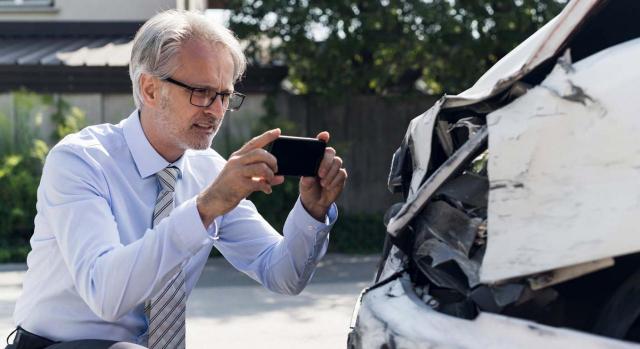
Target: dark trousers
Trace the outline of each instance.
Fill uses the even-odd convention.
[[[16,335],[12,344],[8,344],[5,349],[85,349],[140,349],[145,348],[139,345],[131,343],[105,340],[81,340],[66,342],[55,342],[48,339],[29,332],[19,327],[16,330]]]

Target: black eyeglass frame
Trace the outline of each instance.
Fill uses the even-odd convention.
[[[231,96],[238,98],[240,98],[240,102],[237,107],[233,108],[227,108],[226,110],[231,112],[236,111],[240,108],[246,96],[244,94],[237,92],[233,92],[229,93],[227,92],[223,92],[211,91],[216,94],[210,99],[208,105],[200,105],[193,103],[193,93],[197,91],[206,91],[211,89],[194,87],[169,77],[161,79],[163,80],[184,88],[191,91],[190,98],[190,103],[194,106],[201,107],[205,108],[211,106],[215,101],[218,96],[221,96],[221,100],[224,106],[225,98],[231,98]]]

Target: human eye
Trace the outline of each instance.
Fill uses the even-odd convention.
[[[206,96],[211,95],[211,93],[209,89],[203,88],[194,88],[192,91],[194,95],[201,96]]]

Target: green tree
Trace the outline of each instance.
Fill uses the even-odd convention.
[[[457,93],[468,87],[493,64],[560,11],[566,0],[358,0],[352,1],[332,0],[232,0],[230,8],[234,9],[230,21],[231,27],[239,37],[249,42],[247,53],[257,61],[266,54],[272,60],[282,60],[289,68],[288,80],[293,91],[304,94],[309,93],[337,96],[351,93],[386,94],[413,89],[412,82],[418,79],[423,90],[430,94]]]

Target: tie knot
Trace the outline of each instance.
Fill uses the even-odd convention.
[[[168,166],[162,170],[157,173],[157,177],[160,184],[163,190],[166,190],[172,192],[174,191],[175,185],[180,171],[177,167],[173,166]]]

